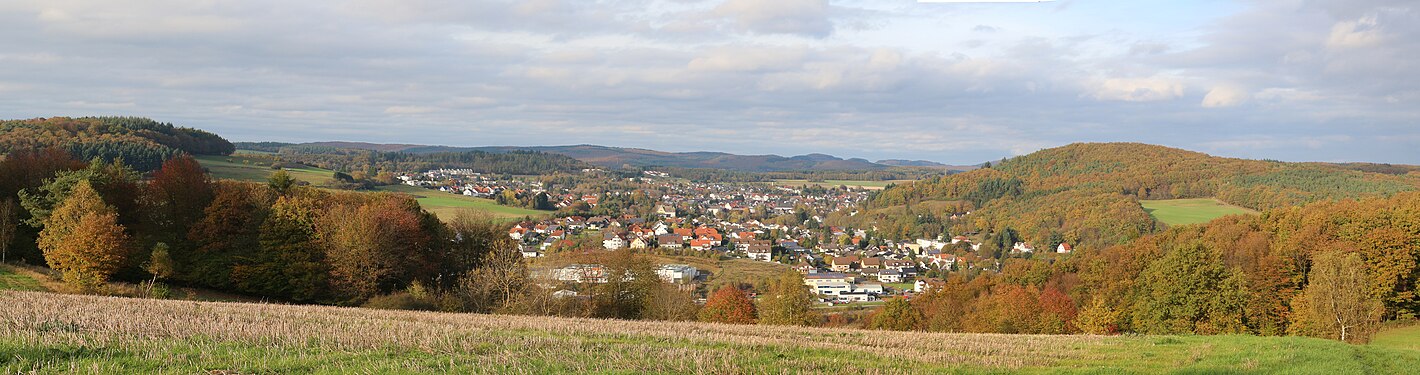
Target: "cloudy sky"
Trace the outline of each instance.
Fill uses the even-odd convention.
[[[9,0],[0,3],[0,118],[131,114],[214,131],[234,140],[316,141],[333,140],[470,146],[596,144],[668,150],[790,155],[819,152],[845,157],[925,159],[949,163],[974,163],[1076,142],[1127,141],[1161,144],[1228,156],[1303,161],[1363,161],[1420,164],[1420,6],[1412,0],[1119,1],[1065,0],[1043,3],[919,3],[913,0],[842,1],[810,0],[359,0],[337,1],[237,0],[125,1]]]

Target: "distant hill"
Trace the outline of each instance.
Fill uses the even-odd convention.
[[[1095,245],[1120,244],[1164,227],[1139,206],[1138,200],[1194,198],[1215,198],[1233,205],[1261,211],[1296,206],[1318,201],[1390,196],[1402,192],[1420,190],[1420,175],[1407,166],[1364,164],[1296,163],[1218,157],[1181,149],[1134,143],[1078,143],[1015,157],[983,169],[898,185],[878,193],[869,205],[878,210],[833,224],[862,227],[872,225],[889,232],[910,233],[931,237],[944,231],[953,233],[1013,231],[1022,239],[1041,245],[1068,239],[1071,243]],[[896,221],[893,212],[908,210],[933,201],[954,203],[954,212],[971,212],[972,220],[936,223],[926,218],[915,223]]]
[[[811,154],[786,157],[778,155],[740,155],[721,152],[669,152],[635,148],[627,148],[592,145],[459,147],[398,144],[379,144],[355,142],[314,142],[299,144],[247,143],[238,144],[238,148],[267,151],[272,151],[273,146],[323,147],[423,154],[431,153],[479,151],[495,153],[505,153],[515,151],[534,151],[568,156],[600,167],[619,168],[625,166],[642,167],[704,168],[751,172],[814,171],[863,171],[884,170],[897,166],[918,167],[929,167],[960,171],[968,170],[972,167],[955,167],[927,161],[902,161],[903,163],[876,163],[860,158],[845,159],[825,154]]]
[[[204,131],[137,117],[52,117],[23,120],[0,120],[0,154],[22,149],[58,148],[65,150],[78,159],[87,161],[96,158],[107,160],[122,159],[127,165],[142,171],[157,169],[164,161],[180,153],[199,155],[223,155],[233,153],[234,145],[217,135]]]

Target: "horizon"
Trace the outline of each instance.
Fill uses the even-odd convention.
[[[367,0],[352,3],[212,2],[85,3],[29,0],[0,4],[0,29],[7,34],[0,64],[0,118],[106,115],[138,116],[211,131],[235,141],[320,142],[339,138],[361,142],[480,146],[589,144],[666,151],[788,156],[821,153],[843,158],[923,160],[967,166],[1079,142],[1132,142],[1161,145],[1226,157],[1288,161],[1420,164],[1420,78],[1414,77],[1420,45],[1420,11],[1400,0],[1273,2],[1212,0],[1182,4],[1160,1],[948,2],[829,0],[644,0],[635,2]]]

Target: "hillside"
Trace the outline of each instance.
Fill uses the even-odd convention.
[[[587,145],[555,146],[514,146],[468,147],[428,146],[401,144],[378,144],[355,142],[315,142],[299,144],[265,143],[239,143],[238,148],[274,152],[284,148],[302,147],[309,148],[333,148],[421,154],[480,151],[495,153],[505,153],[519,151],[532,151],[563,155],[605,168],[620,168],[624,166],[643,167],[706,168],[750,172],[809,171],[861,171],[884,170],[894,166],[911,167],[927,167],[950,170],[967,170],[971,167],[948,166],[928,161],[889,160],[884,163],[876,163],[859,158],[845,159],[823,154],[811,154],[787,157],[776,155],[741,155],[719,152],[668,152],[643,149]]]
[[[144,118],[126,117],[85,117],[79,118],[54,117],[23,120],[0,120],[0,155],[17,150],[53,148],[63,149],[78,159],[86,161],[98,158],[105,160],[123,159],[125,163],[141,171],[154,170],[166,160],[179,153],[198,155],[223,155],[232,153],[235,149],[231,143],[217,135],[196,129],[181,127]]]
[[[761,372],[876,373],[1000,372],[1033,373],[1101,373],[1178,371],[1196,373],[1314,373],[1318,374],[1401,373],[1420,363],[1420,352],[1397,347],[1351,345],[1318,339],[1239,336],[1068,336],[920,333],[664,322],[652,322],[389,311],[326,307],[126,299],[27,292],[0,292],[0,318],[9,323],[0,326],[0,365],[5,372],[62,373],[204,372],[221,373],[730,373]]]
[[[1058,235],[1071,242],[1099,245],[1118,244],[1164,228],[1140,206],[1139,200],[1201,198],[1215,198],[1232,205],[1257,211],[1289,207],[1324,200],[1390,196],[1400,192],[1420,189],[1420,174],[1392,174],[1358,171],[1382,168],[1320,163],[1291,163],[1218,157],[1180,149],[1133,143],[1083,143],[1039,151],[983,169],[895,186],[877,195],[870,205],[874,208],[896,207],[928,201],[968,201],[974,217],[968,221],[940,223],[940,230],[954,229],[955,233],[980,231],[999,232],[1009,228],[1019,232],[1023,239],[1041,244]],[[854,223],[887,222],[894,218],[878,215],[856,217]],[[902,233],[913,233],[911,225],[887,228]],[[1392,165],[1387,171],[1406,170]]]

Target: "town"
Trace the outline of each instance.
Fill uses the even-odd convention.
[[[804,274],[804,283],[827,305],[879,301],[890,296],[911,296],[937,286],[951,272],[1001,272],[1001,258],[980,254],[981,244],[975,233],[942,234],[932,238],[883,238],[873,227],[861,228],[827,225],[824,219],[836,213],[856,214],[862,202],[869,199],[874,191],[859,187],[837,186],[788,186],[770,183],[704,183],[672,178],[664,172],[650,171],[617,182],[621,189],[597,191],[596,187],[607,186],[609,177],[600,169],[583,170],[576,184],[546,183],[535,178],[477,173],[466,169],[440,169],[398,176],[404,184],[460,195],[498,199],[500,203],[535,196],[557,210],[551,217],[518,221],[507,231],[544,285],[558,290],[556,296],[575,296],[578,285],[606,282],[602,264],[582,263],[560,255],[623,251],[723,260],[742,259],[779,264]],[[695,287],[714,279],[717,275],[689,264],[658,263],[656,273],[666,282]],[[1032,256],[1037,251],[1031,243],[1014,242],[1006,256]],[[1069,243],[1058,243],[1048,253],[1069,254],[1073,249]],[[950,219],[965,220],[969,212],[950,213]],[[603,202],[621,203],[611,207]]]

